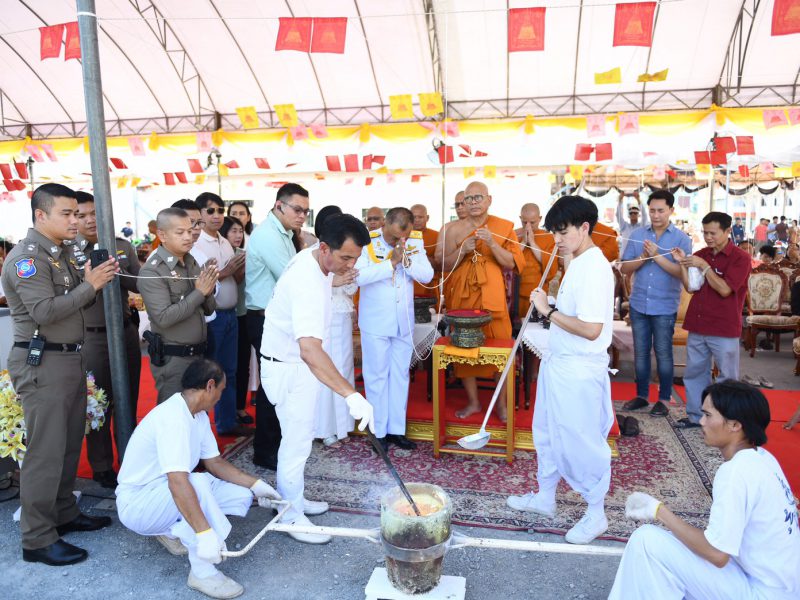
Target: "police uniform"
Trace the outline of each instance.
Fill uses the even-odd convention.
[[[152,357],[154,346],[150,343],[151,369],[158,392],[158,404],[182,390],[181,378],[185,370],[192,361],[206,352],[207,347],[206,338],[207,332],[205,316],[213,314],[216,306],[213,293],[206,297],[195,287],[195,280],[202,270],[192,255],[188,253],[181,260],[172,254],[162,245],[148,257],[139,274],[138,288],[142,296],[151,326],[151,332],[160,336],[163,344],[163,357]]]
[[[412,230],[405,247],[407,261],[400,261],[396,267],[392,267],[391,258],[394,248],[386,243],[380,230],[370,231],[371,243],[364,248],[356,264],[360,289],[359,312],[359,327],[361,332],[362,360],[366,397],[374,409],[376,437],[383,438],[387,434],[405,435],[410,360],[413,349],[414,309],[413,302],[414,282],[429,283],[433,276],[433,269],[427,257],[421,232]]]
[[[92,430],[87,435],[87,457],[92,469],[95,474],[113,470],[114,461],[111,430],[111,419],[113,407],[113,391],[104,305],[101,291],[97,296],[96,302],[85,310],[84,317],[85,322],[84,353],[87,370],[93,374],[97,385],[106,392],[109,402],[104,425],[98,430]],[[138,326],[132,321],[132,313],[128,300],[128,292],[137,293],[137,278],[120,276],[123,328],[129,375],[129,390],[134,420],[130,427],[135,427],[135,419],[141,369],[141,353],[139,342]],[[134,248],[130,243],[122,238],[117,237],[115,242],[116,248],[116,257],[121,274],[139,275],[140,265]],[[96,245],[79,235],[72,247],[78,267],[82,271],[89,254]]]
[[[72,250],[65,245],[58,245],[34,229],[29,229],[27,235],[8,255],[2,273],[2,281],[14,325],[14,345],[9,355],[8,368],[14,388],[22,402],[27,432],[27,449],[21,470],[20,485],[22,547],[27,550],[35,550],[54,544],[60,538],[55,528],[75,520],[80,514],[73,491],[84,433],[86,414],[86,391],[85,365],[81,351],[84,333],[83,308],[95,301],[95,289],[90,283],[82,282]],[[46,342],[39,366],[27,365],[28,346],[36,329]]]

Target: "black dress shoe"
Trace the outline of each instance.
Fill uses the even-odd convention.
[[[88,552],[85,550],[59,539],[51,545],[42,548],[31,550],[24,548],[22,552],[24,561],[29,562],[40,562],[52,566],[63,566],[75,564],[85,560],[88,556]]]
[[[403,434],[388,434],[386,437],[387,440],[400,448],[408,450],[413,450],[417,448],[417,444],[409,439]]]
[[[683,418],[678,420],[674,425],[675,428],[681,429],[685,429],[700,428],[701,425],[692,421],[688,418]]]
[[[649,404],[647,400],[640,397],[636,397],[631,400],[624,403],[622,407],[623,410],[637,410],[648,406]]]
[[[93,480],[99,483],[103,488],[114,489],[116,488],[118,484],[116,474],[113,470],[104,471],[93,473]]]
[[[388,452],[389,448],[389,436],[387,435],[386,437],[376,438],[377,441],[380,445],[383,448],[384,452]],[[375,453],[380,454],[374,446],[370,445]]]
[[[254,428],[245,426],[246,425],[236,424],[232,429],[225,431],[219,431],[217,432],[219,436],[224,436],[241,437],[252,436],[256,433]]]
[[[94,517],[81,513],[75,519],[56,528],[60,537],[68,533],[78,531],[93,531],[101,529],[111,525],[112,521],[110,517],[106,516]]]
[[[252,416],[248,414],[243,415],[237,414],[237,421],[239,424],[248,425],[252,425],[254,424],[254,420]]]
[[[253,455],[253,463],[257,466],[270,470],[277,471],[277,456],[260,457]]]
[[[653,406],[649,412],[650,416],[665,416],[669,414],[669,410],[666,404],[662,401],[657,401]]]

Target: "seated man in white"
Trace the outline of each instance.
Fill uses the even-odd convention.
[[[784,600],[800,598],[800,535],[797,509],[792,492],[776,459],[761,447],[767,440],[765,431],[770,421],[769,405],[760,390],[740,382],[728,380],[709,386],[703,393],[701,427],[706,444],[719,449],[725,459],[714,477],[713,498],[708,526],[704,531],[688,524],[655,498],[639,492],[630,495],[626,504],[626,516],[636,520],[657,521],[670,531],[645,524],[633,533],[623,555],[609,599],[693,599],[714,600],[745,599]]]
[[[188,554],[191,568],[187,585],[213,598],[233,598],[243,594],[243,587],[217,570],[214,565],[222,561],[221,551],[226,549],[224,542],[232,527],[225,515],[245,516],[255,497],[280,500],[278,493],[264,481],[241,471],[221,457],[211,429],[207,412],[215,406],[225,386],[225,374],[219,364],[207,359],[198,359],[188,366],[182,377],[182,392],[175,394],[148,413],[135,430],[128,444],[118,478],[119,484],[116,490],[118,516],[124,525],[140,535],[154,536],[174,555]],[[201,461],[207,472],[193,472]]]

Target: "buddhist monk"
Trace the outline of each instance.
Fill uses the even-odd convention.
[[[547,264],[551,253],[555,252],[555,242],[552,234],[540,228],[541,214],[538,205],[534,203],[527,203],[522,206],[520,216],[521,228],[516,230],[519,241],[524,244],[523,253],[525,261],[525,266],[520,276],[519,295],[519,307],[518,314],[520,318],[524,318],[530,305],[530,294],[540,283],[543,270]],[[550,282],[558,271],[558,263],[554,261],[545,279],[543,289],[547,290]]]
[[[461,191],[456,194],[454,205],[455,210],[458,220],[464,220],[468,215],[468,211],[466,205],[464,201],[464,191]]]
[[[434,277],[428,284],[424,285],[414,282],[414,297],[438,297],[439,293],[437,288],[441,274],[437,269],[436,256],[436,245],[438,236],[438,232],[427,227],[429,217],[426,206],[422,204],[415,204],[410,209],[413,216],[413,230],[421,232],[426,253],[431,264],[434,268]]]
[[[617,239],[617,232],[610,227],[602,223],[597,222],[591,235],[593,244],[600,248],[603,254],[609,262],[613,262],[619,258],[619,247]]]
[[[382,228],[384,225],[384,211],[375,205],[367,210],[365,218],[365,223],[369,231],[373,231]]]
[[[443,273],[452,272],[445,286],[446,303],[449,311],[461,309],[482,309],[491,312],[492,321],[482,329],[487,338],[509,339],[513,333],[506,300],[506,293],[503,269],[512,269],[519,273],[524,269],[525,263],[512,222],[487,214],[493,200],[485,184],[481,182],[471,182],[464,191],[464,200],[469,214],[465,219],[448,224],[443,241]],[[494,366],[457,365],[454,374],[461,379],[468,397],[468,404],[456,413],[459,418],[464,418],[481,410],[478,394],[476,377],[490,377],[497,372]],[[505,387],[501,390],[495,409],[497,417],[504,421],[506,417]]]

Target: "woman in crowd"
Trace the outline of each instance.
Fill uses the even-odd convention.
[[[238,325],[236,387],[237,421],[242,424],[253,424],[255,420],[245,411],[247,400],[250,376],[251,348],[246,330],[245,279],[238,284],[238,300],[236,311]],[[238,218],[229,216],[224,219],[223,224],[220,228],[220,234],[226,238],[234,249],[235,254],[245,253],[243,249],[246,227]]]
[[[239,201],[235,201],[228,206],[228,216],[239,220],[243,228],[244,233],[243,240],[241,247],[243,249],[245,248],[250,235],[254,227],[252,221],[252,217],[249,206],[245,202]]]

